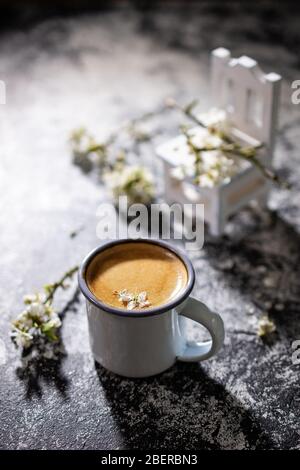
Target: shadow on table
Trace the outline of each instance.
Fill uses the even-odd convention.
[[[250,211],[251,225],[238,237],[224,236],[221,241],[216,242],[211,238],[207,239],[204,247],[209,263],[217,270],[224,274],[223,281],[233,289],[241,291],[263,313],[268,313],[270,317],[276,324],[279,335],[291,340],[300,335],[300,324],[298,320],[300,312],[300,291],[299,287],[300,271],[300,233],[280,216],[277,212],[265,211],[263,215],[269,218],[268,224],[264,225],[260,219],[260,215]]]
[[[22,365],[16,370],[17,377],[24,382],[26,393],[26,398],[30,399],[34,397],[38,397],[41,398],[43,394],[43,385],[54,386],[60,393],[63,397],[67,398],[67,394],[69,382],[63,371],[62,365],[66,355],[65,354],[61,345],[57,345],[61,349],[55,354],[55,358],[37,357],[33,357],[29,359],[22,358]]]
[[[96,363],[96,368],[98,376],[113,414],[114,419],[124,439],[124,446],[131,449],[152,450],[176,450],[217,449],[272,448],[272,444],[251,413],[244,408],[238,400],[221,385],[207,376],[199,364],[189,364],[177,363],[174,367],[164,373],[152,378],[140,379],[126,379],[109,372]]]

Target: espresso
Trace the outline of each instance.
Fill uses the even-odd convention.
[[[132,310],[143,310],[163,305],[174,299],[186,286],[188,279],[187,269],[179,257],[171,251],[158,245],[141,242],[137,243],[131,242],[113,246],[100,253],[92,260],[87,269],[86,280],[89,288],[96,298],[109,306]]]

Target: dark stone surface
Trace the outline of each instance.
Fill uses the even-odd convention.
[[[300,338],[300,255],[299,156],[300,132],[299,107],[291,104],[291,81],[300,78],[299,48],[300,40],[298,11],[261,2],[255,7],[208,2],[194,7],[160,7],[147,13],[126,9],[41,22],[29,28],[3,32],[0,39],[0,78],[7,82],[7,106],[0,106],[0,216],[1,222],[0,327],[0,447],[6,449],[113,449],[117,448],[176,449],[299,448],[299,367],[291,363],[291,342]],[[247,54],[257,59],[267,71],[277,71],[285,77],[281,100],[280,132],[276,152],[276,166],[293,184],[292,192],[273,190],[269,202],[269,211],[244,210],[231,222],[221,243],[207,237],[204,249],[192,255],[198,278],[194,294],[223,315],[227,333],[225,347],[215,358],[200,365],[179,364],[158,377],[144,380],[125,380],[96,367],[89,349],[84,302],[73,287],[62,294],[56,305],[59,310],[67,303],[59,360],[37,360],[25,369],[9,338],[10,322],[22,308],[22,296],[59,277],[69,267],[79,262],[88,251],[99,243],[95,234],[97,206],[106,197],[101,187],[72,164],[67,142],[69,131],[82,124],[103,135],[125,118],[157,107],[167,95],[186,101],[198,95],[204,106],[207,102],[209,50],[220,45],[231,48],[234,55]],[[270,343],[264,343],[255,334],[259,315],[268,310],[277,325],[277,337]],[[76,238],[70,238],[70,232],[82,227]],[[163,131],[169,127],[165,118],[160,122]]]

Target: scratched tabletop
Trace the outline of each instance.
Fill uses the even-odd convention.
[[[292,362],[292,342],[300,338],[300,106],[291,103],[291,82],[300,78],[300,50],[299,11],[263,2],[254,8],[215,2],[203,2],[197,6],[156,6],[146,12],[132,7],[64,16],[58,15],[0,30],[0,79],[6,82],[6,105],[0,105],[0,235],[1,257],[0,284],[0,449],[247,449],[300,448],[299,381],[300,366]],[[272,189],[266,209],[246,208],[231,220],[221,241],[206,235],[203,250],[189,253],[198,275],[193,294],[223,316],[226,329],[225,345],[216,357],[201,364],[178,364],[157,377],[135,380],[120,378],[95,364],[89,348],[85,305],[75,282],[56,299],[56,308],[64,317],[58,353],[54,358],[23,359],[10,340],[10,322],[23,309],[22,296],[60,277],[66,270],[80,262],[89,251],[100,243],[96,235],[97,209],[108,197],[100,183],[73,163],[68,141],[71,130],[82,125],[101,137],[127,119],[158,108],[166,97],[172,96],[184,104],[196,96],[203,107],[209,105],[209,52],[219,46],[230,48],[234,57],[245,54],[256,59],[266,72],[274,71],[283,75],[275,165],[281,177],[290,180],[292,190]],[[278,328],[271,339],[263,341],[256,334],[259,318],[267,312]],[[157,186],[161,186],[161,171],[146,143],[139,157],[155,171]],[[158,126],[161,141],[177,133],[166,115],[158,116]],[[198,334],[189,324],[189,335]]]

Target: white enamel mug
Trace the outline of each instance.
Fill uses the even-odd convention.
[[[93,355],[95,360],[107,369],[122,376],[131,377],[146,377],[161,373],[172,366],[176,361],[195,362],[201,361],[209,358],[216,354],[222,346],[224,341],[224,325],[220,315],[209,310],[207,306],[198,300],[190,296],[195,280],[195,273],[191,261],[181,251],[169,244],[161,241],[146,239],[131,240],[126,239],[105,243],[91,252],[84,260],[79,271],[79,287],[86,298],[90,343]],[[90,262],[101,252],[115,245],[123,243],[139,243],[139,242],[159,245],[175,253],[185,265],[188,273],[188,281],[184,290],[179,293],[178,297],[168,303],[158,307],[131,311],[112,307],[103,303],[95,297],[89,289],[86,280],[86,272]],[[211,336],[211,340],[204,342],[190,343],[180,331],[179,322],[179,316],[183,316],[199,323],[207,329]]]

